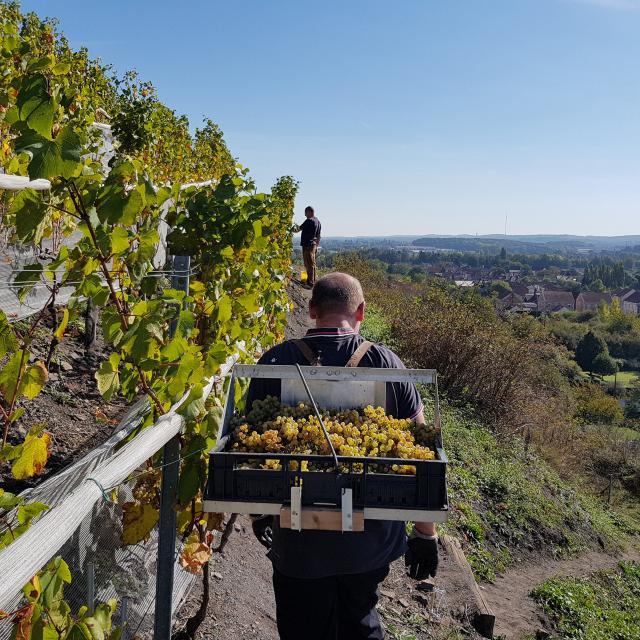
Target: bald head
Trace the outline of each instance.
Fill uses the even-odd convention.
[[[355,316],[360,308],[364,306],[364,297],[362,287],[358,280],[346,273],[336,272],[327,275],[318,280],[314,286],[310,303],[310,308],[315,316],[319,319],[329,316],[337,316],[342,315],[347,319]]]

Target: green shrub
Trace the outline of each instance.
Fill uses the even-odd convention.
[[[549,615],[562,638],[581,640],[638,640],[640,636],[640,564],[623,562],[614,570],[600,572],[585,578],[555,578],[544,583],[532,591],[531,596],[541,604],[545,612]]]
[[[583,424],[601,424],[612,425],[620,423],[624,417],[622,409],[617,399],[604,393],[598,385],[592,384],[584,385],[575,393],[578,401],[575,415],[579,422]]]

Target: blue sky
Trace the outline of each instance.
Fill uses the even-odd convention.
[[[306,203],[313,203],[326,235],[456,233],[501,233],[507,216],[509,233],[565,233],[610,235],[640,233],[640,0],[322,0],[246,0],[242,2],[141,0],[23,0],[23,8],[58,17],[73,46],[87,45],[93,55],[123,71],[133,68],[157,86],[161,99],[196,125],[206,114],[220,124],[234,154],[250,169],[260,188],[268,188],[280,174],[292,174],[301,181],[298,218]]]

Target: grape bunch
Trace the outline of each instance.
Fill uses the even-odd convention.
[[[326,410],[322,411],[323,422],[338,456],[396,458],[415,460],[431,460],[435,458],[434,450],[423,444],[420,438],[429,433],[425,425],[417,425],[409,419],[399,419],[388,416],[383,409],[367,406],[362,409]],[[309,405],[302,403],[292,407],[282,404],[277,398],[270,396],[262,400],[253,401],[252,409],[243,417],[235,418],[233,423],[234,431],[232,450],[239,452],[283,453],[330,455],[330,449],[317,416]],[[415,465],[392,464],[387,470],[396,473],[415,474]],[[280,460],[267,460],[263,468],[280,469]],[[302,461],[302,471],[310,467]],[[293,467],[298,463],[290,462]]]

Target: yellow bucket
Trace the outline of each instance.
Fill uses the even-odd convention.
[[[301,270],[300,277],[301,282],[306,283],[308,279],[308,275],[306,271],[307,270]]]

